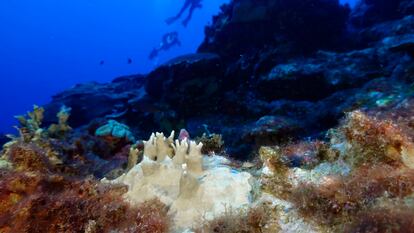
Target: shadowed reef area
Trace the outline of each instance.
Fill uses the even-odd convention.
[[[196,54],[179,57],[161,66],[147,75],[136,75],[118,78],[111,83],[103,84],[92,83],[82,84],[54,96],[53,101],[46,106],[46,122],[52,122],[61,105],[71,106],[72,110],[70,125],[77,128],[98,119],[115,119],[128,125],[136,135],[142,137],[153,131],[168,131],[179,128],[185,128],[194,134],[203,133],[202,124],[208,125],[210,131],[222,134],[231,153],[237,156],[247,156],[252,147],[311,136],[318,137],[326,130],[336,125],[345,112],[357,109],[379,107],[378,103],[395,104],[410,94],[410,82],[412,77],[413,33],[412,6],[408,0],[386,5],[389,1],[361,4],[352,11],[332,1],[249,1],[234,1],[222,7],[222,12],[213,18],[213,25],[206,27],[206,38]],[[386,14],[382,11],[394,13]]]

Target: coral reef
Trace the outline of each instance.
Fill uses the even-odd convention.
[[[134,136],[133,135],[130,131],[129,127],[114,120],[109,120],[108,123],[102,126],[96,130],[95,134],[96,136],[105,137],[124,139],[128,140],[130,142],[134,142],[135,140]]]
[[[414,5],[412,0],[381,1],[361,0],[353,10],[335,0],[230,0],[206,29],[206,36],[197,53],[179,57],[161,65],[148,74],[120,77],[109,83],[94,83],[80,84],[53,97],[52,102],[42,107],[36,106],[26,116],[18,116],[20,135],[5,143],[0,158],[0,232],[201,232],[293,232],[297,233],[330,232],[413,232],[414,206]],[[168,137],[152,131],[170,131],[182,128],[176,140],[173,133]],[[134,140],[151,134],[148,141]]]
[[[112,181],[103,180],[115,184],[126,184],[129,188],[124,197],[131,203],[138,204],[156,197],[169,207],[169,213],[174,216],[174,229],[189,229],[204,218],[211,220],[217,215],[224,213],[226,207],[237,209],[250,203],[250,192],[252,188],[250,184],[251,175],[244,172],[239,172],[227,166],[228,161],[224,158],[219,156],[206,157],[201,154],[202,145],[186,139],[174,141],[174,131],[167,139],[162,133],[152,134],[149,140],[144,142],[144,159],[127,173]]]
[[[90,158],[76,143],[70,144],[69,126],[66,124],[69,116],[69,110],[64,107],[59,115],[59,124],[50,126],[48,132],[41,127],[44,110],[35,106],[34,112],[29,114],[29,119],[19,118],[22,123],[21,137],[16,137],[4,146],[0,160],[0,232],[8,233],[17,232],[122,232],[169,233],[172,219],[167,213],[167,207],[156,199],[149,200],[138,206],[132,206],[124,200],[123,195],[128,191],[127,186],[103,184],[93,177],[95,171],[101,170],[99,162]],[[60,139],[52,138],[56,136]]]
[[[408,98],[401,104],[373,109],[369,112],[355,111],[348,113],[340,125],[327,133],[331,142],[305,141],[272,147],[260,147],[259,155],[264,163],[261,175],[261,182],[263,191],[272,195],[277,206],[281,208],[292,208],[286,214],[294,216],[298,214],[295,219],[300,222],[302,217],[305,222],[317,224],[316,231],[341,232],[400,232],[411,224],[413,215],[414,173],[412,166],[412,138],[413,128],[408,126],[411,118],[410,111],[411,102]],[[312,163],[302,163],[305,161],[312,161]],[[291,161],[299,161],[293,165]],[[301,226],[301,230],[306,228]]]
[[[324,223],[334,225],[356,220],[355,218],[359,212],[365,211],[377,201],[377,199],[385,195],[389,198],[403,198],[414,193],[414,188],[413,184],[414,178],[414,171],[410,170],[400,170],[387,166],[376,166],[371,168],[360,168],[353,172],[351,176],[337,177],[326,177],[322,185],[317,186],[304,184],[300,184],[298,188],[293,191],[291,197],[293,201],[297,206],[300,212],[309,217],[315,218]]]
[[[139,161],[140,160],[142,160],[143,154],[140,152],[144,152],[141,150],[141,151],[135,146],[131,146],[128,157],[127,170],[128,171],[134,167]]]
[[[55,96],[50,104],[46,105],[45,123],[51,123],[62,104],[72,108],[72,115],[68,123],[75,128],[88,125],[93,121],[100,121],[99,128],[112,119],[127,125],[136,138],[144,138],[154,130],[163,131],[185,128],[196,138],[204,133],[201,125],[209,125],[212,132],[221,135],[227,146],[225,152],[239,159],[252,158],[259,147],[309,138],[323,139],[326,130],[335,127],[345,112],[395,104],[412,95],[411,88],[413,73],[412,45],[413,18],[409,10],[391,12],[395,17],[376,17],[373,23],[359,25],[352,22],[360,20],[361,8],[356,8],[349,14],[349,9],[336,1],[314,0],[305,1],[273,0],[266,1],[234,0],[224,6],[206,30],[206,38],[198,53],[178,58],[160,66],[148,74],[117,78],[113,82],[102,84],[95,83],[81,84]],[[388,1],[369,2],[373,9],[381,8],[390,13],[394,8],[387,7]],[[405,9],[409,9],[409,1],[397,1]],[[243,40],[244,35],[255,35],[253,39]],[[370,11],[377,15],[382,15],[374,10]]]
[[[33,106],[33,111],[31,112],[27,112],[27,114],[28,118],[27,119],[24,115],[20,115],[15,117],[19,122],[22,127],[19,130],[21,138],[25,141],[35,140],[39,139],[42,135],[44,131],[41,127],[44,117],[44,115],[45,109],[36,105]]]
[[[348,114],[342,125],[330,131],[331,147],[341,151],[335,163],[346,163],[351,170],[345,173],[335,172],[321,176],[318,182],[308,179],[302,180],[292,189],[288,199],[293,202],[303,216],[313,219],[322,224],[327,224],[338,231],[353,232],[397,232],[411,222],[412,214],[409,210],[413,208],[412,203],[405,207],[400,207],[398,202],[402,202],[407,198],[411,198],[414,193],[414,170],[412,166],[412,139],[402,130],[400,125],[389,118],[380,120],[360,111],[355,111]],[[385,200],[391,203],[386,206],[380,206]],[[399,122],[406,122],[400,114]],[[386,225],[391,222],[396,224]]]
[[[116,157],[128,157],[130,149],[131,144],[135,143],[135,138],[127,125],[120,123],[114,120],[109,120],[107,123],[95,129],[94,136],[97,136],[95,141],[96,145],[93,148],[97,154],[104,159],[108,159]]]
[[[118,170],[122,171],[117,173],[124,173],[123,168],[127,163],[129,149],[130,145],[125,142],[114,144],[101,138],[96,136],[87,129],[81,130],[72,130],[67,124],[69,117],[70,109],[63,106],[57,116],[59,123],[50,125],[48,129],[40,127],[42,124],[43,114],[47,112],[35,106],[34,111],[28,114],[30,118],[18,117],[23,124],[18,129],[20,136],[18,137],[10,135],[10,141],[5,144],[1,153],[2,157],[13,163],[14,168],[20,171],[42,170],[44,172],[56,172],[71,176],[87,176],[92,175],[96,177],[111,176]]]

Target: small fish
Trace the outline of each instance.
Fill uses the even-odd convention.
[[[130,58],[128,58],[128,64],[132,64],[132,59]]]
[[[103,60],[102,59],[99,63],[99,65],[104,65],[105,61]]]

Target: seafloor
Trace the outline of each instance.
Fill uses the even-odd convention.
[[[352,10],[334,0],[231,0],[213,20],[213,24],[205,28],[205,39],[197,53],[176,58],[145,75],[122,76],[107,84],[94,83],[80,84],[53,97],[53,101],[45,106],[36,106],[27,115],[19,116],[19,135],[0,138],[3,148],[0,159],[0,233],[89,232],[132,232],[143,233],[188,232],[249,233],[270,232],[414,232],[414,0],[363,0]],[[173,129],[177,133],[167,137]]]

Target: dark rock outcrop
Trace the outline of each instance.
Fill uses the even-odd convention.
[[[357,5],[353,11],[351,21],[354,26],[361,27],[368,27],[381,22],[400,19],[405,16],[414,14],[414,5],[413,1],[407,0],[361,0]]]
[[[187,117],[214,111],[214,106],[219,104],[222,94],[232,88],[231,80],[221,79],[224,75],[222,65],[218,56],[213,54],[195,54],[183,57],[180,59],[175,59],[163,65],[148,75],[145,89],[152,98],[157,101],[161,101],[175,110],[182,117]]]
[[[87,124],[92,120],[98,118],[107,117],[114,118],[121,117],[125,115],[131,101],[135,101],[143,97],[146,93],[143,85],[145,81],[145,77],[140,75],[132,76],[117,78],[110,84],[90,83],[80,84],[53,97],[53,101],[45,107],[49,110],[46,111],[45,122],[47,124],[54,121],[56,111],[57,113],[62,105],[70,106],[72,109],[69,124],[74,127],[78,127]]]
[[[346,53],[320,52],[313,57],[304,59],[295,59],[288,63],[278,64],[267,74],[260,77],[258,81],[258,90],[268,100],[276,99],[305,100],[314,101],[321,100],[330,96],[334,93],[340,90],[349,89],[357,87],[371,79],[381,77],[383,74],[380,62],[374,49],[367,49],[365,50],[353,51]]]
[[[244,158],[251,152],[252,146],[271,145],[308,137],[323,138],[327,129],[336,125],[345,112],[360,109],[382,108],[396,105],[413,96],[412,86],[414,81],[414,22],[411,10],[412,1],[391,1],[364,1],[365,5],[370,4],[371,8],[365,11],[367,22],[361,23],[358,15],[362,14],[361,5],[349,15],[349,9],[332,0],[270,0],[266,1],[234,0],[222,7],[222,12],[214,18],[212,25],[206,28],[206,38],[196,54],[179,57],[159,67],[146,76],[134,76],[119,78],[108,84],[89,84],[79,85],[56,96],[47,107],[47,112],[55,112],[64,104],[72,108],[71,126],[77,127],[98,119],[114,119],[129,126],[137,138],[145,138],[153,131],[167,131],[185,128],[194,136],[201,135],[208,126],[209,131],[222,134],[229,154]],[[375,13],[374,9],[381,9],[387,13]]]
[[[350,11],[348,7],[340,5],[337,0],[292,0],[288,1],[242,0],[236,0],[222,7],[222,13],[214,17],[212,26],[205,28],[206,37],[203,43],[199,48],[199,52],[210,52],[217,53],[224,57],[232,56],[236,57],[244,53],[252,52],[252,50],[261,49],[269,46],[282,48],[287,46],[291,48],[287,55],[291,55],[314,51],[323,48],[336,48],[340,42],[341,36],[345,29],[348,15]]]

